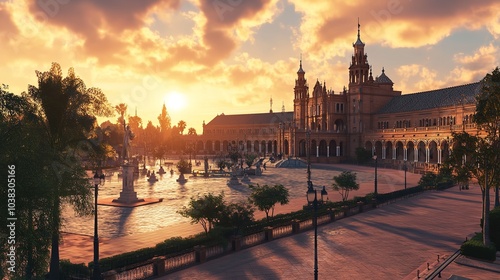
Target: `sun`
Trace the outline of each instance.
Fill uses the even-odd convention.
[[[169,110],[175,112],[183,110],[185,108],[187,104],[187,100],[185,95],[181,93],[173,91],[169,93],[165,96],[165,100],[166,106]]]

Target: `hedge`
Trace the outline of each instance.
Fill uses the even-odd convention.
[[[475,258],[492,261],[496,260],[496,248],[493,242],[490,246],[483,245],[482,238],[482,234],[478,233],[471,239],[463,243],[460,250],[462,255]]]

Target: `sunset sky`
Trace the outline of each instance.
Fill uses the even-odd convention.
[[[58,62],[65,73],[72,66],[88,87],[100,87],[112,104],[127,103],[131,115],[136,108],[145,125],[149,119],[155,124],[165,101],[173,124],[183,120],[200,134],[203,121],[208,122],[218,114],[262,113],[269,111],[272,96],[274,111],[280,111],[283,103],[287,111],[293,110],[293,89],[301,53],[310,87],[318,79],[336,92],[347,86],[349,64],[352,53],[352,43],[356,41],[358,17],[361,25],[361,36],[375,77],[381,74],[382,66],[393,81],[395,89],[410,93],[478,81],[500,63],[500,1],[496,0],[414,0],[353,0],[349,1],[321,0],[150,0],[134,1],[112,0],[78,0],[0,1],[0,84],[9,84],[9,92],[20,93],[27,90],[28,84],[36,85],[35,70],[48,71],[52,62]]]

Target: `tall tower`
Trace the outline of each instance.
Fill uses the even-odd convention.
[[[360,85],[364,83],[368,82],[369,72],[370,67],[368,63],[367,56],[364,51],[365,44],[361,41],[360,36],[360,29],[359,18],[358,20],[358,26],[357,41],[353,44],[354,52],[352,56],[352,60],[351,64],[349,68],[349,86],[352,88]]]
[[[305,129],[307,124],[307,102],[309,97],[308,90],[307,80],[305,78],[305,72],[302,67],[302,59],[300,59],[300,63],[299,68],[297,72],[297,79],[295,80],[294,95],[294,118],[296,121],[298,129]]]

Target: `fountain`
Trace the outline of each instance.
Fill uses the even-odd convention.
[[[137,192],[134,191],[134,176],[136,165],[130,162],[128,152],[129,141],[133,139],[134,135],[128,126],[125,127],[125,121],[124,124],[124,138],[122,154],[123,161],[122,168],[122,190],[118,199],[103,199],[97,204],[109,206],[128,207],[133,207],[156,203],[163,201],[162,198],[137,198]]]

